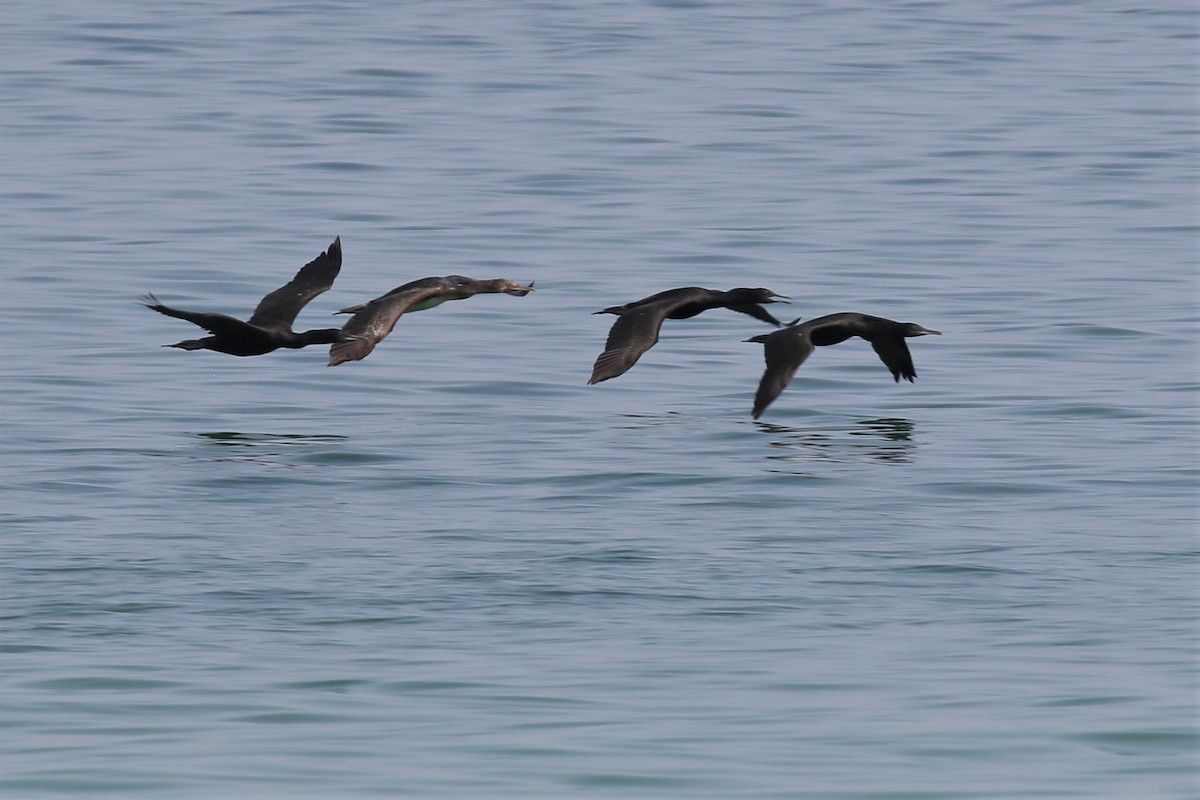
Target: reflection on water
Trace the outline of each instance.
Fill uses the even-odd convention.
[[[221,448],[220,454],[216,456],[216,460],[249,462],[280,463],[280,456],[287,455],[292,460],[326,452],[330,444],[340,444],[349,438],[342,435],[320,434],[290,434],[246,433],[226,431],[196,433],[206,446]]]
[[[615,428],[633,430],[654,427],[686,421],[686,417],[678,412],[669,410],[661,413],[620,413],[615,416],[624,421],[620,424],[612,426]]]
[[[912,421],[904,418],[880,418],[876,419],[863,420],[857,424],[866,430],[850,430],[849,435],[864,436],[875,436],[896,442],[911,442],[911,437],[914,427]]]
[[[222,446],[249,447],[301,445],[345,441],[348,437],[340,435],[304,434],[260,434],[223,431],[219,432],[203,432],[196,435],[212,444]]]
[[[911,462],[915,445],[913,438],[914,425],[911,420],[900,418],[878,418],[858,421],[850,428],[803,429],[767,422],[756,423],[763,432],[772,435],[771,450],[766,457],[773,461],[811,462],[815,461],[852,462],[864,459],[900,463]],[[794,470],[772,469],[778,472],[794,472]]]

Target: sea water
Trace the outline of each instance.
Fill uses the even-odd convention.
[[[0,797],[838,798],[1192,798],[1197,797],[1197,16],[1189,3],[507,2],[85,3],[64,1],[10,6],[0,36],[3,434],[0,455]],[[404,317],[368,359],[327,369],[321,347],[245,359],[160,348],[200,331],[137,305],[148,290],[173,307],[246,315],[340,234],[346,259],[336,285],[301,312],[300,329],[341,324],[331,313],[421,276],[454,274],[537,282],[530,296],[485,295]],[[614,317],[590,313],[676,286],[767,287],[794,300],[769,309],[783,320],[857,310],[944,331],[909,342],[920,378],[898,386],[861,339],[818,350],[759,422],[749,415],[762,367],[761,322],[723,309],[663,325],[662,338],[626,376],[585,385]]]

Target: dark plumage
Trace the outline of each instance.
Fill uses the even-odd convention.
[[[610,330],[604,350],[596,360],[588,383],[593,384],[622,375],[632,367],[642,355],[658,341],[661,325],[665,319],[688,319],[710,309],[723,307],[746,314],[777,326],[781,324],[763,308],[762,304],[782,301],[790,302],[789,298],[763,288],[737,288],[727,291],[712,290],[699,287],[686,287],[661,292],[643,299],[620,306],[613,306],[594,313],[598,314],[611,313],[619,317]]]
[[[797,324],[799,320],[778,331],[753,337],[745,341],[763,343],[766,367],[756,394],[753,416],[756,420],[791,381],[796,371],[811,354],[816,346],[835,345],[855,336],[868,340],[897,383],[902,377],[912,382],[917,375],[905,339],[930,334],[940,335],[939,331],[927,329],[915,323],[903,323],[864,314],[847,312],[824,316]]]
[[[342,260],[341,244],[338,236],[325,252],[299,270],[293,279],[261,300],[249,320],[244,321],[219,313],[185,311],[162,305],[153,294],[147,294],[143,301],[147,307],[165,315],[186,320],[208,331],[211,335],[202,339],[188,340],[165,346],[189,350],[207,349],[236,356],[250,356],[266,354],[280,348],[299,348],[314,344],[329,344],[347,339],[347,335],[337,328],[293,332],[292,326],[300,310],[313,299],[330,288],[340,271]]]
[[[391,332],[402,315],[435,307],[446,301],[465,299],[480,293],[504,293],[516,296],[524,296],[535,289],[533,283],[523,286],[506,279],[479,280],[457,275],[419,279],[400,286],[371,301],[343,309],[336,313],[349,313],[354,314],[341,329],[352,338],[333,344],[330,351],[328,366],[364,358]]]

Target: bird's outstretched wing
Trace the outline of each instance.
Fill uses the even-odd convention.
[[[445,291],[441,279],[422,279],[393,290],[367,303],[351,307],[344,311],[352,311],[353,315],[341,329],[346,333],[355,336],[354,340],[334,343],[330,349],[329,366],[365,358],[383,338],[389,335],[402,315],[422,303]]]
[[[756,393],[753,411],[753,418],[757,419],[773,401],[777,398],[790,382],[798,369],[814,350],[814,344],[802,328],[790,327],[756,339],[763,342],[766,367]]]
[[[903,377],[912,383],[916,376],[915,367],[904,337],[896,336],[873,338],[871,345],[884,364],[891,372],[896,383]]]
[[[328,249],[298,271],[291,281],[262,298],[248,322],[252,325],[262,327],[281,327],[290,330],[300,310],[314,298],[331,288],[340,271],[342,260],[340,237],[336,237]]]
[[[213,312],[194,312],[174,308],[164,305],[152,294],[147,294],[142,301],[145,306],[164,315],[189,321],[214,335],[221,336],[239,335],[252,327],[247,323],[230,316]]]
[[[676,297],[669,297],[654,303],[635,305],[632,309],[621,314],[612,326],[608,335],[604,351],[597,357],[588,384],[593,384],[622,375],[632,367],[642,355],[657,342],[662,323],[670,312],[687,300]]]

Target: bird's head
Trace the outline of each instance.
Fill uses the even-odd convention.
[[[498,282],[503,285],[502,291],[507,294],[515,296],[525,296],[531,292],[535,291],[534,280],[527,285],[521,285],[508,279],[502,279]]]
[[[733,300],[737,302],[761,304],[779,302],[791,303],[791,299],[787,296],[781,295],[765,288],[737,288],[729,291]]]
[[[929,329],[915,323],[905,323],[903,335],[906,337],[914,337],[926,335],[941,335],[940,331]]]

